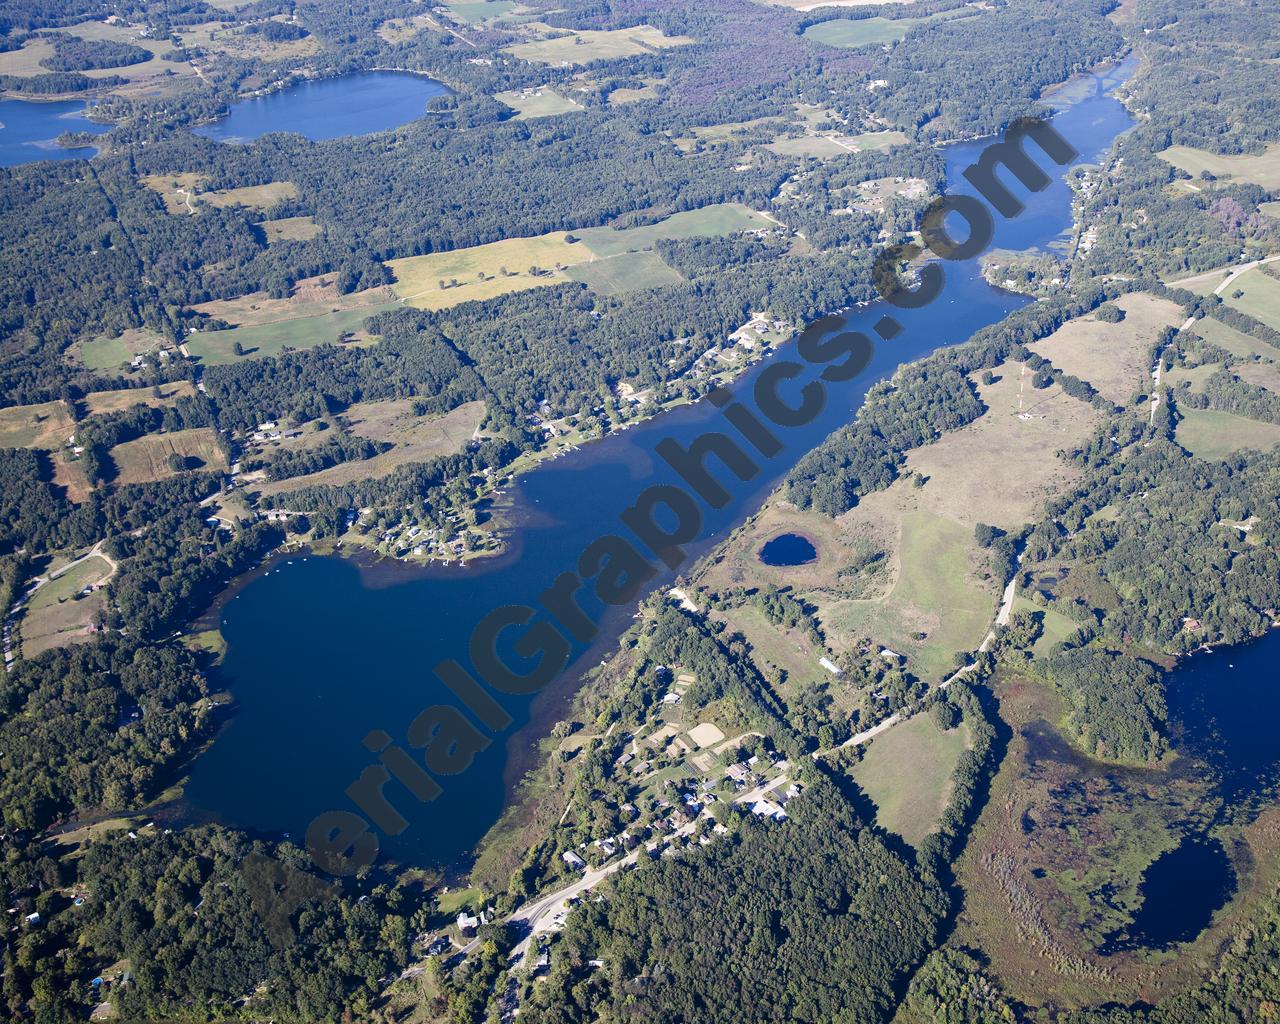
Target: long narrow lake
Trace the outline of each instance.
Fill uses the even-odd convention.
[[[240,707],[220,737],[198,761],[186,791],[189,804],[231,824],[300,838],[308,822],[322,811],[353,809],[343,792],[374,759],[361,742],[371,730],[383,730],[400,744],[413,717],[431,705],[458,703],[429,670],[447,656],[467,664],[467,637],[485,615],[506,603],[532,604],[559,574],[572,569],[588,541],[619,530],[619,515],[645,487],[676,478],[654,454],[655,444],[668,437],[686,443],[720,424],[720,411],[704,401],[676,410],[535,470],[513,487],[515,524],[508,555],[464,570],[381,567],[366,571],[341,558],[294,558],[253,581],[224,606],[220,624],[229,646],[219,682],[234,691]],[[689,564],[755,510],[798,458],[855,415],[870,384],[941,346],[958,344],[1027,301],[987,286],[975,261],[948,264],[946,290],[925,309],[895,312],[905,329],[893,342],[879,342],[870,367],[852,383],[828,389],[829,403],[814,423],[779,435],[785,446],[750,486],[737,486],[728,507],[708,514],[702,539],[690,548]],[[383,855],[418,863],[451,863],[473,847],[502,812],[508,766],[524,766],[533,737],[527,733],[510,746],[500,736],[464,774],[444,779],[445,794],[424,806],[392,782],[386,793],[412,825],[394,840],[383,837]],[[1128,62],[1076,94],[1054,123],[1087,162],[1097,161],[1133,121],[1108,92],[1133,70]],[[1071,230],[1071,193],[1060,174],[1016,220],[998,223],[995,246],[1012,250],[1046,247]],[[598,659],[630,621],[631,609],[610,617],[599,641],[570,668],[569,681]],[[969,191],[959,173],[975,161],[986,143],[976,142],[947,147],[948,181],[955,192]],[[545,694],[535,702],[513,698],[507,703],[517,727],[555,715],[555,696]],[[870,334],[885,310],[872,306],[849,317],[846,326]],[[747,393],[766,361],[755,367],[733,390]],[[571,685],[557,687],[560,701]]]

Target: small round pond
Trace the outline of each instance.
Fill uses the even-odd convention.
[[[763,564],[774,566],[796,566],[814,562],[817,558],[817,552],[813,543],[801,534],[787,533],[774,537],[761,547],[758,557]]]

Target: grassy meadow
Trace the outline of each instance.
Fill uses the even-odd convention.
[[[666,48],[690,44],[696,40],[682,36],[667,36],[659,29],[644,24],[628,28],[613,30],[581,30],[517,44],[507,48],[507,52],[520,59],[536,63],[560,65],[581,65],[602,60],[612,60],[655,53]]]
[[[940,731],[929,715],[920,714],[892,728],[871,742],[862,760],[852,770],[853,778],[875,803],[877,824],[916,846],[935,828],[948,803],[952,787],[952,775],[961,753],[969,746],[968,729],[963,725],[945,732]]]
[[[1280,145],[1272,144],[1262,154],[1250,155],[1221,155],[1185,146],[1174,146],[1166,149],[1158,154],[1161,158],[1197,178],[1206,170],[1217,178],[1226,178],[1253,183],[1270,190],[1280,188]]]

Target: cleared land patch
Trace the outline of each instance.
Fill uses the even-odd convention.
[[[174,405],[180,398],[192,395],[196,392],[190,381],[178,381],[158,385],[154,388],[121,389],[95,392],[86,395],[83,401],[90,414],[94,415],[125,410],[139,403],[158,408]]]
[[[895,145],[906,143],[908,139],[901,131],[880,131],[851,136],[836,134],[808,134],[792,137],[782,136],[764,147],[778,155],[816,158],[825,160],[853,153],[872,150],[886,151]]]
[[[993,590],[978,579],[980,556],[972,530],[939,514],[911,507],[914,496],[907,494],[908,483],[899,482],[882,494],[896,506],[898,534],[895,550],[889,554],[896,564],[897,578],[889,592],[880,598],[819,602],[821,619],[829,631],[844,638],[848,646],[868,637],[907,657],[909,668],[922,679],[939,680],[953,667],[955,652],[975,649],[988,629],[997,599]]]
[[[1161,329],[1181,323],[1183,316],[1181,308],[1171,302],[1135,292],[1115,301],[1127,313],[1123,321],[1112,324],[1103,322],[1090,315],[1068,322],[1048,338],[1029,346],[1059,369],[1089,382],[1107,399],[1117,404],[1128,404],[1134,393],[1147,387],[1150,367],[1146,365],[1147,356]]]
[[[515,120],[524,120],[573,112],[580,112],[584,110],[582,106],[549,87],[544,86],[535,88],[503,92],[494,94],[495,99],[517,111]]]
[[[974,13],[962,8],[927,17],[892,19],[873,17],[860,19],[844,18],[829,20],[810,26],[803,34],[805,38],[834,47],[847,48],[858,48],[901,40],[912,28],[937,20],[972,17]]]
[[[214,300],[196,305],[191,308],[212,318],[224,321],[238,327],[254,326],[376,305],[387,302],[394,297],[389,288],[379,287],[343,295],[337,291],[334,277],[322,275],[298,281],[289,297],[280,299],[272,298],[265,292],[254,292],[234,299]]]
[[[206,365],[222,365],[246,359],[274,356],[288,348],[298,350],[341,341],[345,338],[356,344],[367,344],[372,339],[363,332],[363,323],[370,316],[400,307],[398,301],[377,304],[264,324],[234,328],[229,330],[199,332],[188,336],[186,348],[191,356],[199,359]]]
[[[114,370],[129,365],[135,356],[153,352],[170,344],[160,335],[145,329],[131,329],[114,338],[103,336],[79,342],[72,348],[70,355],[89,370]]]
[[[1080,473],[1054,454],[1086,440],[1101,417],[1092,406],[1069,396],[1055,385],[1043,390],[1033,389],[1021,363],[1006,363],[993,370],[997,380],[991,385],[977,384],[978,393],[988,410],[974,422],[958,430],[947,432],[936,442],[909,452],[906,466],[928,479],[919,492],[932,508],[972,528],[980,521],[1013,531],[1032,519],[1043,502],[1075,481]],[[1022,390],[1022,411],[1019,415],[1019,395]]]
[[[1173,146],[1157,154],[1163,159],[1197,178],[1204,170],[1219,178],[1229,178],[1254,183],[1269,190],[1280,188],[1280,145],[1272,144],[1260,155],[1221,155],[1185,146]]]
[[[656,223],[621,229],[602,227],[583,229],[574,233],[599,258],[652,248],[659,240],[729,235],[740,231],[766,229],[775,226],[767,218],[739,203],[713,204],[694,210],[676,213]]]
[[[542,236],[509,239],[463,249],[393,260],[387,263],[396,276],[395,293],[409,305],[430,310],[443,309],[469,301],[482,300],[526,289],[563,283],[569,280],[561,268],[589,260],[594,253],[581,242],[570,242],[566,233],[558,232]]]
[[[565,272],[569,279],[584,283],[594,291],[604,295],[617,295],[632,291],[679,284],[685,280],[679,273],[667,265],[655,252],[644,251],[622,254],[570,267]]]
[[[385,476],[401,465],[418,462],[459,451],[471,440],[485,416],[485,405],[481,400],[466,403],[441,416],[415,416],[412,411],[413,399],[355,403],[343,416],[353,433],[361,437],[392,443],[393,448],[369,460],[344,463],[313,474],[257,485],[257,489],[264,494],[280,493],[311,485],[337,485]]]
[[[506,49],[514,56],[529,62],[563,65],[580,65],[600,60],[610,60],[653,53],[666,48],[690,44],[696,40],[683,36],[666,36],[660,29],[645,25],[613,30],[580,30],[553,37],[517,44]]]
[[[447,4],[451,15],[469,24],[476,24],[526,10],[524,6],[511,0],[471,0],[471,2],[459,2],[459,0],[451,0]]]
[[[202,202],[217,207],[241,206],[259,210],[267,210],[284,200],[296,198],[299,193],[295,184],[285,181],[274,181],[258,185],[208,191],[202,191],[203,176],[193,171],[174,175],[149,175],[139,179],[142,185],[161,196],[167,211],[173,214],[195,213]]]
[[[268,244],[284,241],[306,241],[320,234],[322,229],[311,216],[298,216],[264,221],[257,226],[263,233]]]
[[[969,745],[968,728],[963,725],[942,733],[928,715],[921,714],[892,728],[870,743],[863,759],[851,772],[855,780],[877,805],[877,822],[916,847],[935,828],[948,802],[952,787],[952,774],[961,754]]]
[[[421,32],[435,24],[430,15],[416,15],[409,18],[399,19],[391,19],[381,24],[377,30],[377,34],[388,43],[394,44],[409,41]]]
[[[1183,408],[1178,411],[1183,418],[1177,425],[1175,436],[1177,443],[1198,457],[1208,460],[1219,460],[1243,449],[1265,450],[1280,442],[1280,426],[1246,418],[1224,411],[1188,409]]]
[[[1263,268],[1254,268],[1233,281],[1222,293],[1223,300],[1229,305],[1249,315],[1275,329],[1280,330],[1280,281],[1266,273]]]
[[[625,260],[597,269],[587,266],[593,261],[651,250],[658,240],[720,235],[772,227],[770,220],[740,204],[728,203],[677,213],[656,223],[620,229],[600,227],[502,241],[456,250],[388,261],[395,276],[394,292],[410,306],[435,310],[537,287],[582,281],[606,294],[679,282],[679,275],[655,256]]]
[[[152,482],[172,477],[178,472],[169,464],[170,457],[175,454],[187,460],[189,468],[203,470],[225,470],[227,466],[225,458],[217,443],[216,432],[211,428],[195,428],[145,436],[117,446],[109,451],[117,469],[116,484]]]
[[[111,567],[106,559],[95,555],[73,566],[38,589],[23,614],[19,626],[23,656],[29,658],[49,649],[87,640],[91,637],[90,628],[97,614],[105,605],[105,593],[98,590],[85,595],[84,590],[95,587],[110,575]]]
[[[74,421],[65,403],[59,399],[51,402],[0,409],[0,447],[21,448],[34,448],[51,450],[63,447],[74,430]]]

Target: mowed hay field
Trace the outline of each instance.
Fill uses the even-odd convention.
[[[342,417],[357,436],[390,443],[395,447],[369,460],[343,463],[315,473],[285,480],[251,485],[261,493],[268,495],[320,484],[339,485],[363,479],[374,479],[387,475],[400,465],[417,462],[460,451],[474,436],[485,416],[484,401],[468,402],[440,416],[415,416],[412,411],[413,399],[356,403]]]
[[[1280,145],[1272,144],[1262,154],[1250,155],[1221,155],[1185,146],[1173,146],[1157,154],[1163,159],[1197,178],[1206,170],[1216,177],[1254,183],[1269,190],[1280,188]]]
[[[1275,329],[1280,331],[1280,280],[1268,274],[1260,267],[1247,272],[1235,280],[1220,293],[1227,304],[1249,315]],[[1274,269],[1274,263],[1266,269]]]
[[[332,274],[300,280],[289,298],[275,300],[262,291],[230,300],[216,300],[195,305],[194,310],[235,325],[234,329],[198,332],[187,336],[185,346],[188,352],[208,365],[223,364],[278,354],[287,346],[298,350],[336,342],[345,334],[353,334],[357,343],[366,343],[371,339],[363,333],[363,321],[377,313],[397,308],[398,303],[391,288],[380,287],[345,295],[337,293]],[[234,348],[238,342],[244,354],[237,355]]]
[[[206,365],[221,365],[279,354],[287,347],[298,350],[338,341],[346,334],[357,335],[355,343],[368,343],[372,339],[363,333],[363,322],[370,316],[400,307],[398,302],[385,302],[379,304],[275,322],[220,331],[207,331],[189,335],[186,344],[187,351]],[[242,352],[238,355],[235,350],[236,343],[240,345]]]
[[[62,447],[74,431],[74,421],[68,408],[60,399],[51,402],[0,409],[0,447],[35,448],[50,450]]]
[[[114,338],[103,336],[78,342],[69,350],[69,358],[91,370],[113,370],[128,366],[135,356],[153,352],[170,344],[162,336],[145,329],[131,329]]]
[[[320,234],[322,229],[310,215],[261,221],[257,226],[262,232],[268,244],[284,241],[310,240]]]
[[[952,774],[961,754],[970,744],[968,729],[963,725],[942,733],[928,715],[920,714],[891,728],[870,743],[861,762],[852,769],[853,778],[877,805],[877,824],[917,846],[935,828],[948,803],[952,787]]]
[[[1136,392],[1144,392],[1149,386],[1150,367],[1145,363],[1151,347],[1164,327],[1177,325],[1183,321],[1182,309],[1174,303],[1139,293],[1121,296],[1116,303],[1126,314],[1124,320],[1115,324],[1105,323],[1090,315],[1069,322],[1049,337],[1030,346],[1032,350],[1047,359],[1057,368],[1089,382],[1105,397],[1116,404],[1127,405]]]
[[[775,226],[766,217],[739,203],[723,203],[673,214],[656,223],[621,229],[602,227],[583,229],[574,233],[599,258],[651,248],[660,240],[723,236],[749,230],[767,229]]]
[[[227,470],[227,464],[212,428],[194,428],[166,433],[149,435],[121,444],[109,451],[118,472],[113,482],[120,485],[158,481],[174,476],[176,471],[169,465],[169,456],[176,454],[187,458],[190,468],[202,470]]]
[[[396,279],[393,290],[408,306],[437,310],[527,289],[579,281],[606,295],[675,283],[683,279],[650,250],[659,240],[728,235],[772,226],[766,217],[738,203],[727,203],[673,214],[656,223],[625,228],[599,227],[532,237],[509,239],[464,249],[388,261]],[[622,259],[608,266],[588,265],[628,254],[643,258]]]
[[[205,178],[198,173],[187,172],[179,174],[145,176],[139,180],[141,185],[160,195],[168,212],[174,214],[190,214],[196,212],[202,203],[218,207],[241,206],[259,210],[266,210],[284,200],[297,198],[298,194],[297,186],[288,181],[273,181],[258,185],[208,191],[201,190]]]
[[[495,99],[517,111],[515,120],[523,120],[556,115],[573,112],[581,112],[586,108],[546,86],[539,88],[495,93]]]
[[[507,52],[520,59],[536,63],[563,65],[580,65],[600,60],[611,60],[654,53],[666,48],[690,44],[696,40],[682,36],[666,36],[660,29],[645,25],[613,30],[580,30],[552,37],[517,44],[507,48]]]
[[[1054,454],[1059,450],[1069,450],[1087,439],[1102,417],[1088,404],[1071,397],[1054,384],[1043,390],[1031,387],[1032,374],[1019,363],[1007,363],[994,368],[995,382],[984,386],[974,374],[975,387],[987,411],[971,424],[943,435],[936,443],[912,450],[907,457],[907,468],[927,478],[919,492],[931,508],[972,528],[980,521],[1012,532],[1031,520],[1044,501],[1073,484],[1080,472]]]
[[[180,398],[192,396],[196,391],[191,381],[177,381],[158,385],[154,388],[121,389],[88,393],[83,400],[90,415],[95,415],[126,410],[137,404],[142,404],[157,408],[174,405]]]
[[[74,566],[42,586],[31,599],[19,622],[23,656],[29,658],[49,649],[87,640],[93,635],[88,631],[97,614],[105,605],[105,592],[99,591],[86,595],[82,593],[84,589],[101,583],[111,575],[111,567],[106,559],[95,555]]]
[[[679,284],[684,282],[684,278],[676,271],[667,265],[654,251],[630,252],[566,268],[566,276],[571,280],[580,281],[599,294],[606,295],[617,295],[632,291]]]
[[[1175,436],[1177,443],[1198,457],[1212,461],[1221,460],[1240,450],[1249,449],[1266,450],[1280,442],[1280,426],[1243,417],[1223,411],[1180,408],[1181,421],[1177,425]]]
[[[809,40],[839,48],[856,48],[893,42],[901,39],[913,28],[931,21],[963,17],[972,17],[972,13],[962,8],[958,11],[951,11],[929,17],[892,19],[874,17],[858,19],[843,18],[820,22],[807,28],[803,34]]]
[[[393,260],[387,264],[395,275],[394,289],[397,296],[411,306],[431,310],[447,308],[469,301],[482,300],[526,289],[564,283],[570,279],[556,265],[566,266],[591,260],[594,252],[581,242],[568,242],[564,231],[528,238],[515,238],[463,249]],[[540,273],[530,273],[536,267]]]

